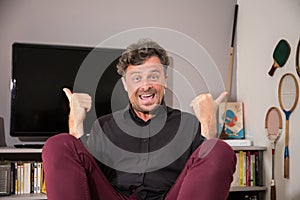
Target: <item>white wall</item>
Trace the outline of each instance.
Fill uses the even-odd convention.
[[[167,0],[163,1],[157,0],[145,2],[136,0],[124,1],[112,0],[108,1],[100,0],[80,1],[62,0],[46,0],[42,1],[28,0],[24,1],[14,0],[0,0],[0,25],[1,29],[0,42],[0,89],[1,93],[0,98],[0,116],[4,116],[6,136],[9,132],[10,106],[11,49],[12,42],[24,42],[73,45],[94,46],[113,36],[135,29],[145,27],[157,27],[179,33],[165,38],[166,34],[156,34],[157,40],[165,45],[169,45],[176,44],[182,47],[182,51],[189,47],[186,42],[198,43],[204,47],[198,55],[197,51],[190,50],[183,52],[201,60],[201,53],[204,53],[218,69],[218,73],[211,74],[212,80],[222,78],[219,74],[223,74],[224,82],[226,82],[227,67],[229,62],[229,51],[231,36],[234,8],[236,0],[228,0],[224,1],[214,0],[201,0],[179,1]],[[174,68],[179,71],[179,75],[185,76],[185,80],[190,81],[196,93],[205,92],[207,83],[201,79],[201,74],[193,73],[190,69],[197,70],[198,67],[208,69],[208,65],[204,64],[199,66],[191,64],[189,59],[182,57]],[[171,83],[176,93],[184,94],[185,100],[181,106],[190,107],[188,106],[191,96],[186,95],[186,89],[181,82],[175,80]],[[7,137],[6,140],[9,145],[20,141],[16,138]],[[119,44],[121,48],[126,47],[125,43],[126,37],[123,35],[124,40]],[[186,40],[177,39],[179,35],[186,35]],[[144,36],[150,36],[154,33],[150,31]],[[225,88],[219,87],[219,91]],[[217,84],[210,84],[213,86]]]
[[[291,72],[296,76],[299,84],[299,78],[296,73],[295,66],[295,61],[296,47],[300,34],[300,0],[294,0],[287,1],[279,0],[253,0],[249,1],[245,0],[239,0],[238,3],[240,8],[238,24],[237,45],[238,50],[237,61],[237,99],[245,102],[245,119],[246,133],[247,137],[253,139],[256,145],[262,145],[269,146],[269,143],[265,135],[264,124],[265,115],[270,106],[275,106],[280,109],[277,94],[279,81],[281,76],[287,72]],[[300,148],[299,144],[300,138],[300,128],[299,124],[300,114],[300,105],[298,105],[295,111],[291,114],[290,121],[290,140],[289,144],[290,156],[290,179],[283,179],[283,163],[284,133],[279,139],[276,150],[275,167],[276,170],[275,175],[277,186],[277,199],[284,200],[296,200],[300,199],[300,192],[299,188],[300,182],[300,158],[299,154]],[[291,46],[291,54],[288,61],[284,67],[277,70],[272,78],[267,74],[273,62],[272,55],[275,46],[281,38],[287,39]],[[271,173],[271,152],[269,147],[264,160],[266,182],[269,188]],[[283,123],[285,118],[282,111]],[[269,191],[266,199],[269,199]],[[285,122],[283,125],[285,130]]]
[[[218,1],[220,0],[178,1],[169,0],[161,1],[157,0],[146,3],[138,0],[122,1],[113,0],[109,1],[71,1],[65,0],[39,1],[29,0],[25,1],[11,0],[0,0],[0,26],[1,30],[0,41],[0,116],[4,116],[5,124],[5,133],[9,132],[10,103],[9,88],[11,64],[11,44],[16,41],[58,44],[85,45],[93,46],[114,35],[124,31],[142,27],[159,27],[172,29],[185,34],[204,46],[222,73],[225,74],[229,59],[229,49],[235,0]],[[286,72],[295,72],[295,46],[299,38],[300,26],[300,4],[299,0],[267,0],[263,1],[257,0],[239,0],[239,11],[237,31],[238,68],[237,81],[238,99],[245,102],[245,116],[246,136],[254,140],[256,145],[269,145],[264,133],[264,120],[267,109],[271,106],[279,106],[277,98],[277,87],[280,77]],[[283,179],[283,150],[284,136],[282,135],[277,145],[276,160],[276,168],[277,190],[278,199],[289,199],[293,200],[300,199],[300,193],[298,189],[300,182],[300,173],[295,172],[299,167],[298,145],[300,128],[297,123],[300,114],[298,105],[290,120],[290,136],[291,176],[289,180]],[[290,58],[285,67],[277,71],[272,78],[266,75],[272,63],[272,50],[280,38],[285,38],[290,42],[292,49]],[[265,154],[266,183],[269,185],[271,165],[270,149]],[[11,144],[16,141],[10,138],[7,143]]]

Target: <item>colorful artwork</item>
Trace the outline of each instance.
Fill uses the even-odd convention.
[[[244,133],[243,104],[242,102],[228,102],[227,105],[226,112],[224,112],[225,110],[225,103],[221,103],[219,106],[219,117],[218,121],[219,121],[218,125],[219,133],[222,131],[223,125],[225,121],[225,132],[228,136],[228,139],[239,139],[244,138],[245,134]]]

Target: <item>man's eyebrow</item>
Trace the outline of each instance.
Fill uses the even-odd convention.
[[[161,72],[161,71],[157,69],[152,69],[154,70],[150,70],[150,72]]]
[[[140,71],[132,71],[128,74],[131,75],[137,74],[141,74],[144,72]],[[151,73],[156,72],[160,73],[161,71],[157,69],[153,69],[149,71]]]
[[[141,74],[143,72],[139,71],[132,71],[128,74],[130,75]]]

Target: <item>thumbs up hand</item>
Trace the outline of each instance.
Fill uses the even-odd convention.
[[[84,134],[84,131],[83,122],[86,117],[86,112],[90,111],[91,107],[92,101],[91,97],[87,94],[83,93],[74,93],[74,94],[67,88],[62,89],[65,93],[69,101],[70,110],[69,119],[69,133],[74,136],[74,137],[79,138]]]
[[[216,113],[217,110],[219,105],[227,94],[227,92],[223,92],[214,102],[212,95],[208,93],[209,94],[201,94],[198,96],[193,100],[192,101],[190,105],[193,109],[195,113],[196,117],[197,117],[201,124],[201,134],[208,139],[213,138],[215,138],[217,135]]]

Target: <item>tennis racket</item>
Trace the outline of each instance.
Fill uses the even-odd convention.
[[[275,179],[274,172],[275,156],[275,152],[276,142],[280,136],[282,131],[282,119],[280,111],[277,107],[272,107],[268,109],[265,119],[265,132],[267,137],[271,143],[272,153],[272,169],[271,188],[271,200],[276,200],[276,192]]]
[[[281,39],[276,46],[273,52],[273,64],[271,68],[268,73],[271,76],[273,76],[274,73],[277,68],[282,67],[283,67],[288,59],[290,54],[291,48],[289,44],[286,40],[282,39]]]
[[[289,119],[291,114],[294,110],[297,104],[299,95],[299,87],[296,79],[294,75],[290,73],[285,73],[281,78],[279,84],[278,91],[278,95],[280,106],[284,113],[286,118],[285,137],[284,161],[284,178],[289,178],[289,147],[288,149],[289,141]]]
[[[232,74],[233,62],[234,44],[236,26],[237,22],[238,10],[238,4],[235,5],[235,10],[234,17],[232,35],[231,42],[229,66],[228,67],[227,81],[226,90],[227,93],[225,99],[225,107],[223,115],[225,119],[226,115],[228,99],[229,99],[229,95],[230,91]],[[225,125],[225,120],[223,122],[223,126],[219,136],[220,139],[226,139],[228,138],[228,134],[227,134],[225,129],[226,123]]]

